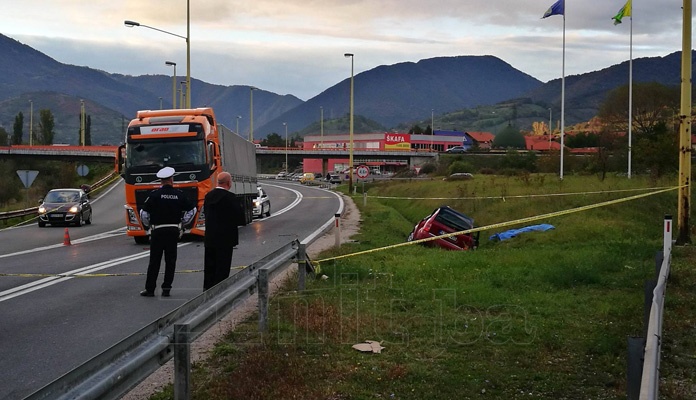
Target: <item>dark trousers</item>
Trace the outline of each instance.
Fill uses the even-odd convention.
[[[163,253],[164,254],[165,266],[164,280],[162,284],[162,289],[171,289],[175,273],[177,254],[177,245],[179,237],[179,229],[175,227],[164,227],[152,231],[150,237],[150,254],[145,289],[153,293],[156,287]]]
[[[233,246],[229,246],[227,247],[205,247],[204,264],[204,290],[207,290],[229,277],[233,252]]]

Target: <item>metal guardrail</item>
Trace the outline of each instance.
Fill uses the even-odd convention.
[[[5,220],[18,217],[22,217],[27,216],[36,215],[38,211],[38,206],[24,209],[5,212],[0,212],[0,220]],[[117,175],[115,171],[108,175],[91,185],[92,191],[95,190],[108,183]]]
[[[652,293],[652,301],[646,337],[646,342],[644,354],[644,359],[640,391],[640,400],[658,400],[659,376],[660,358],[662,339],[662,326],[664,311],[664,300],[666,289],[667,279],[669,275],[671,266],[672,236],[672,216],[666,216],[664,222],[663,258],[660,269],[657,282]]]
[[[190,340],[197,338],[225,315],[239,306],[255,292],[259,275],[266,277],[276,275],[295,260],[306,260],[305,245],[295,240],[252,264],[214,287],[194,298],[71,371],[27,397],[26,400],[61,399],[119,399],[130,390],[174,356],[176,346],[182,344],[175,341],[175,328],[184,324],[188,326]],[[305,268],[304,263],[300,262],[301,269]]]

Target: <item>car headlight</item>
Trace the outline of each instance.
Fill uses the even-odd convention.
[[[42,214],[46,213],[46,209],[43,205],[38,208],[38,213],[40,214]]]
[[[78,213],[79,211],[79,207],[77,206],[72,206],[68,211],[68,212],[73,213]]]

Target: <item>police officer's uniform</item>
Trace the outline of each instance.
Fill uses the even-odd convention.
[[[145,288],[140,294],[149,297],[154,296],[157,279],[163,254],[165,261],[165,271],[162,286],[162,296],[168,296],[173,282],[176,267],[177,247],[182,220],[186,211],[186,216],[190,217],[195,214],[196,208],[185,196],[182,191],[173,187],[170,182],[165,182],[160,188],[151,192],[145,201],[140,213],[143,224],[150,226],[150,255]],[[157,173],[157,177],[163,180],[171,179],[176,171],[170,167],[164,167]]]

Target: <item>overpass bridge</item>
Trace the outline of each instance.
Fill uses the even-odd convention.
[[[0,159],[19,158],[31,158],[67,161],[73,160],[114,163],[118,146],[94,146],[48,145],[32,146],[22,145],[0,147]],[[412,166],[419,165],[437,158],[439,153],[421,150],[405,151],[353,150],[354,164],[377,162]],[[341,149],[306,149],[276,147],[272,148],[256,148],[257,160],[266,157],[290,156],[294,158],[315,159],[348,159],[350,151]]]

